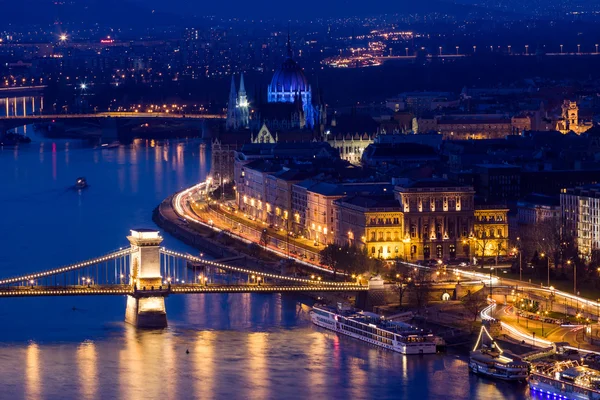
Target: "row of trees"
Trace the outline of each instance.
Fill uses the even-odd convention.
[[[383,270],[384,261],[376,258],[370,257],[366,249],[360,249],[356,246],[345,245],[341,246],[334,244],[330,244],[320,252],[320,263],[332,269],[335,277],[337,273],[344,273],[349,275],[354,274],[361,274],[367,272],[376,274]]]
[[[552,278],[573,279],[576,270],[577,282],[592,282],[595,288],[600,288],[600,250],[593,250],[589,256],[582,257],[577,248],[576,239],[567,233],[562,224],[559,217],[547,219],[520,229],[518,240],[514,243],[520,254],[523,271],[526,272],[528,264],[532,267],[534,276],[541,278],[546,277],[549,262],[553,274]]]

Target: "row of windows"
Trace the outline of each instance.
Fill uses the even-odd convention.
[[[369,224],[372,225],[376,225],[374,224],[383,225],[383,224],[390,225],[396,225],[400,224],[400,219],[399,217],[389,218],[391,217],[385,218],[376,218],[372,217],[371,219],[370,217]]]

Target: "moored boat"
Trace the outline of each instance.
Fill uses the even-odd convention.
[[[529,371],[529,364],[513,356],[506,354],[494,340],[484,326],[482,326],[477,342],[474,348],[470,353],[469,362],[469,367],[471,371],[477,374],[507,381],[526,381]],[[489,346],[483,343],[487,338],[489,342]]]
[[[435,354],[439,348],[445,345],[443,339],[435,336],[432,333],[403,322],[391,321],[375,313],[365,312],[347,307],[338,304],[338,309],[319,305],[313,307],[310,318],[315,325],[391,350],[404,354]]]
[[[573,361],[567,361],[565,362],[557,362],[549,365],[545,364],[540,364],[535,367],[529,377],[529,385],[531,392],[533,398],[547,398],[549,397],[563,399],[586,400],[600,400],[600,371],[595,370],[579,364]]]

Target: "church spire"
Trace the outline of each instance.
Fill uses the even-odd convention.
[[[245,128],[249,127],[249,104],[245,88],[243,73],[241,73],[240,81],[240,85],[238,93],[237,102],[237,115],[238,127]]]
[[[227,130],[234,130],[238,128],[239,124],[237,116],[237,92],[234,80],[234,76],[232,74],[231,82],[229,98],[227,108],[227,115],[226,126]]]
[[[243,73],[241,73],[240,82],[240,87],[239,91],[240,95],[246,95],[246,93],[244,81],[244,77]]]

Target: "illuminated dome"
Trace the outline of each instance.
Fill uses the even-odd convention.
[[[302,70],[292,58],[288,57],[279,69],[275,71],[269,87],[269,92],[274,93],[286,93],[307,92],[309,89],[308,81]]]

